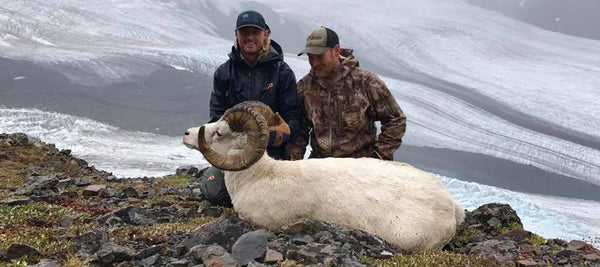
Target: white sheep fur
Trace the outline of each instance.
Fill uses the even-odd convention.
[[[237,171],[225,171],[225,182],[234,207],[242,217],[262,227],[274,229],[293,223],[302,218],[311,218],[347,226],[374,234],[393,244],[402,251],[413,252],[439,249],[451,239],[464,218],[464,211],[460,205],[453,200],[445,186],[431,175],[408,164],[367,158],[330,158],[295,161],[280,161],[272,159],[265,153],[257,162],[245,170]],[[213,148],[224,154],[232,154],[240,150],[244,144],[245,134],[231,131],[228,124],[221,120],[205,125],[205,139]],[[198,149],[197,135],[199,127],[190,128],[184,137],[184,143],[189,147]]]

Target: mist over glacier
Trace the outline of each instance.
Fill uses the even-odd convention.
[[[545,30],[457,0],[351,2],[345,1],[223,1],[113,0],[109,1],[39,0],[15,1],[1,0],[0,8],[0,132],[22,131],[69,149],[76,155],[120,176],[164,175],[180,165],[203,163],[200,154],[180,146],[179,133],[208,119],[208,99],[212,85],[212,73],[226,59],[232,45],[235,16],[245,9],[255,9],[262,13],[273,30],[272,38],[283,45],[286,60],[300,79],[310,69],[306,58],[294,55],[303,46],[305,36],[312,28],[322,25],[332,28],[339,34],[342,47],[352,48],[362,66],[379,74],[389,87],[408,117],[408,126],[403,145],[395,158],[433,172],[459,179],[445,181],[468,207],[473,208],[479,199],[513,202],[535,231],[552,236],[580,238],[585,231],[590,236],[600,236],[600,203],[600,108],[600,42]],[[523,197],[523,203],[511,192],[482,184],[544,195]],[[560,198],[555,196],[596,200],[591,202]],[[582,209],[575,209],[576,203],[585,203]],[[556,205],[572,211],[555,210]],[[482,164],[472,158],[487,159]],[[523,180],[532,188],[524,189]]]

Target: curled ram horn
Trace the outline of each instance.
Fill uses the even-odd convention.
[[[272,121],[277,118],[268,106],[257,104],[257,102],[243,102],[228,110],[220,120],[227,122],[231,130],[235,132],[242,132],[247,134],[247,142],[243,149],[237,153],[232,155],[223,154],[216,151],[206,142],[204,131],[205,131],[205,126],[200,127],[198,135],[198,148],[208,162],[217,168],[232,171],[239,171],[247,168],[259,160],[264,153],[268,142],[268,126],[266,118]]]

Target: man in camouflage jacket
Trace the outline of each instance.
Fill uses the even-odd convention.
[[[406,128],[406,118],[385,84],[374,74],[359,67],[358,61],[352,54],[352,50],[340,49],[339,40],[336,33],[326,27],[319,27],[311,32],[308,37],[306,47],[299,55],[304,53],[308,54],[311,67],[311,71],[297,83],[297,91],[299,100],[305,115],[303,125],[299,133],[288,146],[288,153],[291,159],[302,159],[310,137],[310,142],[312,150],[311,157],[317,158],[330,157],[373,157],[385,160],[393,160],[393,154],[400,147]],[[381,132],[378,137],[374,121],[381,121]]]

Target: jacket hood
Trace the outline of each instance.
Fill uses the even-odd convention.
[[[354,57],[352,49],[344,49],[346,48],[340,50],[340,64],[338,69],[334,70],[333,76],[324,79],[322,78],[317,78],[311,68],[310,74],[318,81],[328,80],[331,82],[335,82],[349,75],[353,70],[355,68],[359,66],[358,60]]]
[[[340,64],[338,72],[340,78],[345,77],[350,74],[350,73],[354,68],[359,66],[359,64],[358,60],[354,57],[352,49],[342,49],[340,52]]]

